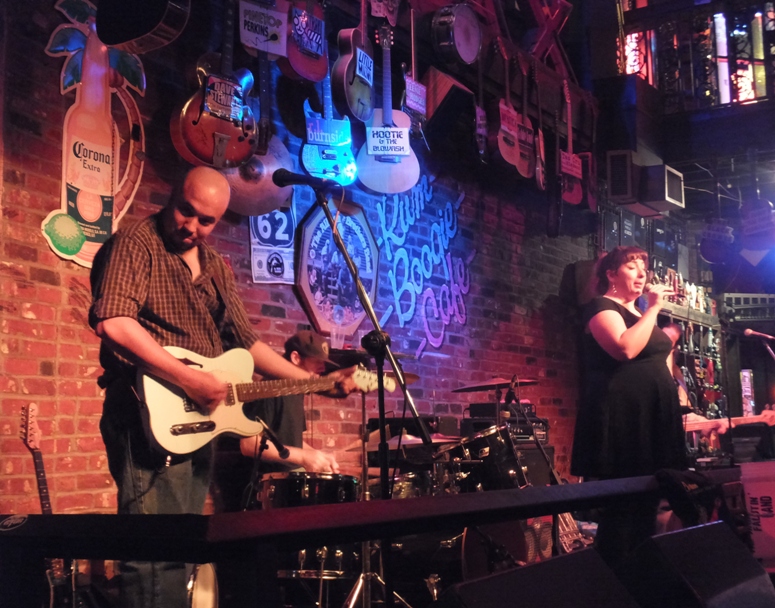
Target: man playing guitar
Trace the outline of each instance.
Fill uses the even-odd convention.
[[[137,369],[182,388],[196,408],[205,414],[214,411],[224,400],[228,387],[214,375],[195,369],[165,350],[164,346],[178,346],[208,358],[238,346],[250,351],[256,372],[278,378],[301,379],[310,377],[310,373],[288,361],[257,339],[238,296],[235,280],[223,259],[205,242],[228,207],[230,192],[227,180],[213,168],[197,167],[189,171],[163,211],[120,230],[97,253],[91,275],[93,300],[88,321],[102,341],[100,360],[105,372],[98,382],[106,390],[100,427],[108,457],[109,468],[118,488],[118,513],[161,514],[201,513],[210,481],[210,445],[206,445],[191,454],[173,457],[153,449],[144,431],[134,385]],[[143,562],[122,562],[122,597],[129,606],[187,606],[185,565]],[[350,392],[351,369],[339,373],[342,392]]]

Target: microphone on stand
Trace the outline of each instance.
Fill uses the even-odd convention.
[[[282,188],[283,187],[297,185],[305,185],[317,190],[327,190],[335,188],[344,188],[340,184],[332,180],[318,178],[292,172],[285,169],[276,169],[272,175],[272,180],[275,185]]]
[[[743,334],[748,337],[756,337],[767,340],[771,340],[775,341],[775,336],[773,336],[755,331],[749,328],[744,330]]]
[[[252,418],[264,427],[261,433],[267,439],[275,446],[281,459],[286,459],[289,457],[290,453],[289,449],[282,443],[274,431],[257,415]]]

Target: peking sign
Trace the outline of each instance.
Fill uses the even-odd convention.
[[[454,323],[464,327],[467,320],[465,297],[470,288],[469,268],[477,251],[471,250],[461,257],[452,251],[451,245],[458,232],[458,210],[465,196],[462,192],[455,201],[449,200],[441,194],[436,194],[427,176],[423,176],[418,184],[408,192],[383,197],[377,205],[380,233],[377,243],[385,255],[390,266],[388,276],[392,299],[380,321],[383,326],[396,316],[400,327],[406,326],[419,314],[424,334],[415,354],[419,358],[428,345],[436,349],[442,346],[447,328]]]

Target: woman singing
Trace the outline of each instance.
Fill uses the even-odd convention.
[[[583,314],[584,332],[583,343],[585,368],[583,393],[575,429],[571,473],[588,478],[607,479],[652,474],[663,468],[685,469],[685,442],[676,387],[665,361],[672,348],[671,340],[656,324],[663,297],[673,293],[664,285],[649,285],[646,294],[649,308],[642,313],[635,304],[646,288],[647,252],[635,247],[617,247],[600,260],[597,268],[598,296],[587,305]],[[602,515],[596,539],[598,550],[609,563],[615,563],[653,533],[658,499],[638,499],[625,505],[606,508]]]

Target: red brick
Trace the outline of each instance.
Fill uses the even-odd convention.
[[[21,352],[29,356],[44,358],[54,358],[57,354],[57,349],[56,344],[49,342],[28,341],[30,340],[22,342]]]
[[[94,473],[92,474],[82,474],[78,475],[77,480],[78,489],[83,490],[105,490],[109,488],[113,485],[112,477],[107,473]]]
[[[75,397],[95,397],[97,393],[97,387],[94,382],[86,381],[60,381],[58,384],[58,391],[60,395]]]
[[[38,395],[52,395],[56,394],[56,386],[54,382],[49,380],[36,379],[32,378],[26,378],[21,380],[22,390],[23,394]]]
[[[30,376],[37,375],[38,371],[38,362],[34,359],[10,359],[5,362],[5,371],[11,374],[15,374],[23,376]]]
[[[60,398],[57,402],[58,403],[57,414],[65,416],[74,416],[78,408],[77,401],[72,399],[64,399]]]
[[[62,298],[62,291],[58,289],[53,288],[41,287],[37,287],[37,296],[40,301],[48,303],[57,305],[61,304]]]
[[[76,442],[77,444],[79,453],[93,452],[100,451],[104,451],[104,444],[101,437],[85,437],[81,438],[78,438]]]
[[[68,492],[74,492],[77,488],[77,481],[75,475],[62,476],[58,475],[52,478],[53,484],[49,483],[50,487],[56,494]]]
[[[101,399],[83,399],[79,401],[78,412],[79,416],[92,416],[102,414],[103,402]]]
[[[62,418],[57,421],[57,425],[56,429],[58,434],[65,435],[71,435],[75,434],[75,424],[73,418]]]
[[[82,436],[85,435],[97,435],[100,433],[99,426],[99,418],[95,417],[90,419],[82,418],[78,419],[78,434]]]
[[[78,365],[75,363],[64,362],[59,364],[58,369],[58,375],[62,377],[77,377],[78,373]]]
[[[19,385],[16,379],[4,375],[0,377],[0,393],[14,393],[19,392]]]
[[[67,494],[59,496],[54,499],[54,509],[56,513],[71,514],[75,514],[89,512],[94,506],[95,502],[93,493],[82,492],[77,494]]]
[[[54,470],[58,473],[73,473],[85,471],[87,470],[88,460],[86,456],[79,456],[68,455],[57,457],[54,464],[55,465]]]
[[[59,354],[60,357],[66,359],[84,359],[84,350],[82,346],[73,344],[58,344]]]

